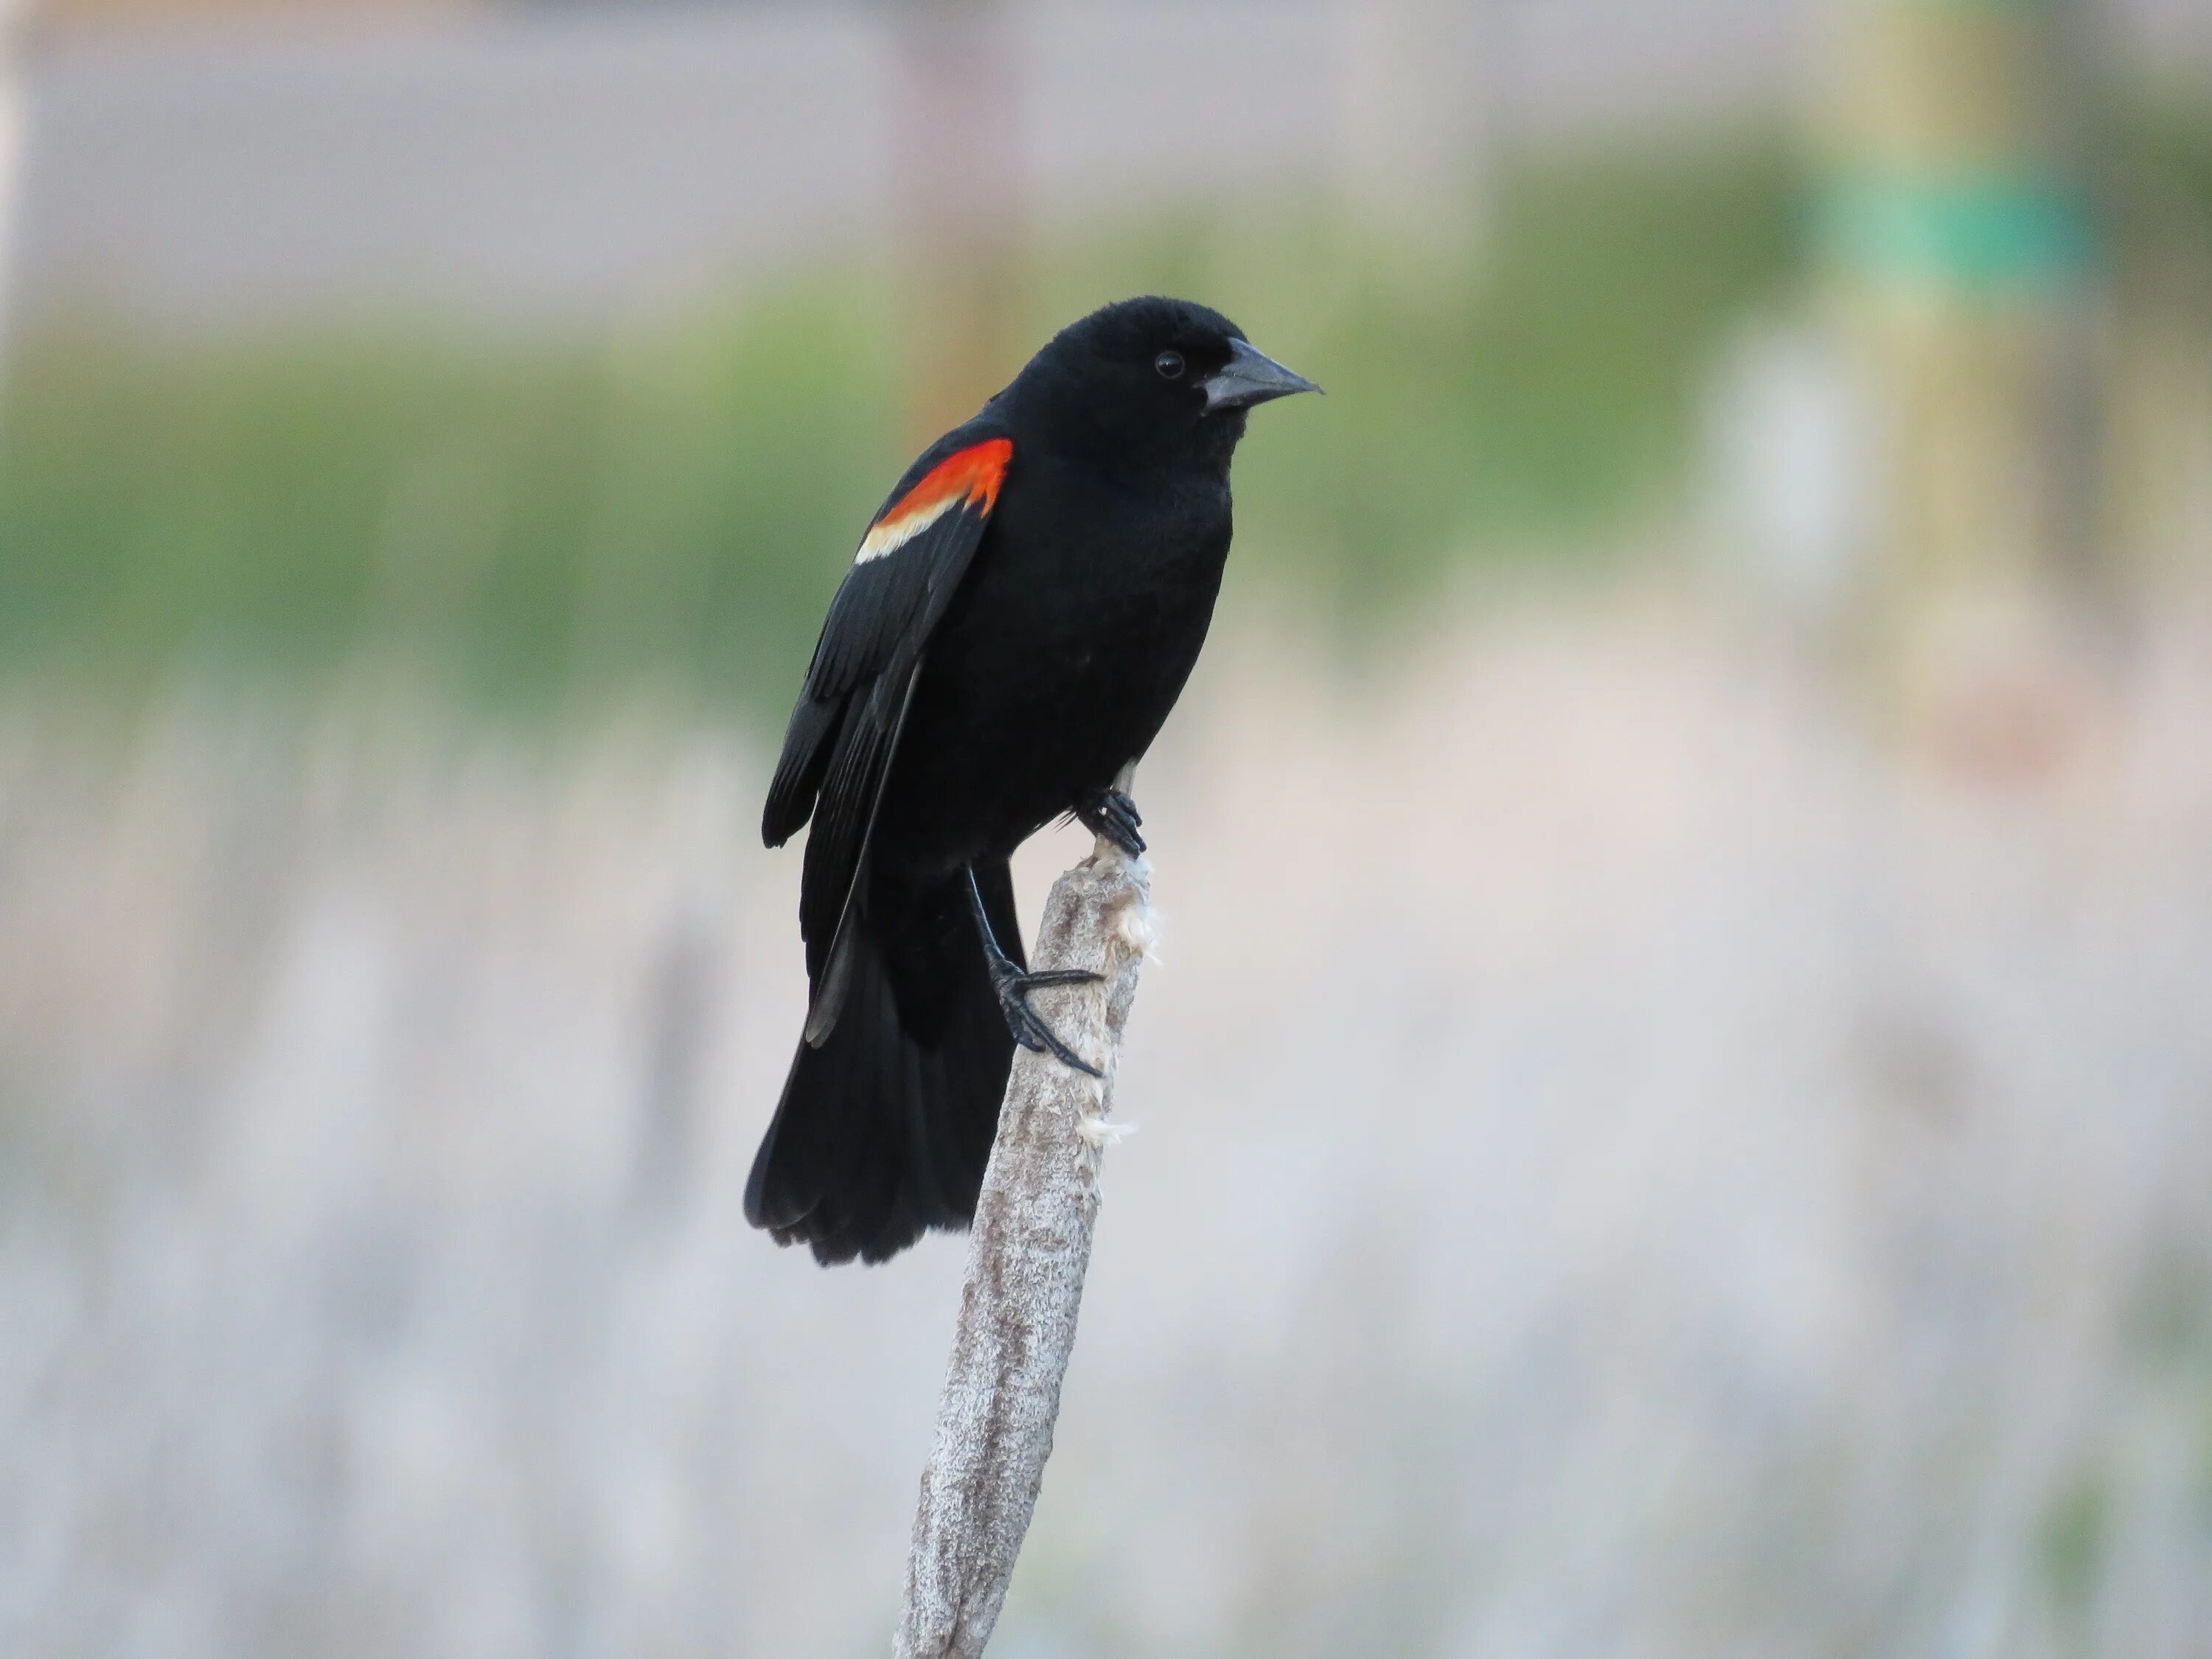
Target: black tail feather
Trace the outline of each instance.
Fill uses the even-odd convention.
[[[872,904],[858,922],[848,988],[838,1019],[818,1048],[800,1042],[771,1125],[756,1157],[744,1196],[745,1216],[784,1244],[806,1243],[822,1263],[884,1261],[915,1242],[927,1228],[963,1229],[972,1217],[1012,1060],[1012,1048],[959,882],[923,896]],[[1019,957],[1010,871],[1001,863],[976,872],[995,934]]]

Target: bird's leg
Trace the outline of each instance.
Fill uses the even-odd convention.
[[[1130,796],[1121,789],[1109,787],[1078,806],[1076,816],[1094,836],[1106,840],[1132,859],[1143,856],[1147,845],[1138,830],[1143,820]]]
[[[1017,965],[1006,953],[996,939],[971,866],[967,874],[971,908],[986,957],[987,968],[1012,1036],[1020,1046],[1036,1052],[1050,1052],[1064,1064],[1095,1078],[1103,1075],[1065,1044],[1027,1001],[1035,989],[1101,981],[1103,975],[1088,970],[1074,969],[1028,971]]]

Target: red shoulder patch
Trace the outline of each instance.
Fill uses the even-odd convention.
[[[874,523],[856,555],[856,562],[866,562],[895,550],[957,505],[980,503],[986,515],[992,510],[1012,453],[1012,442],[998,437],[962,449],[941,460]]]

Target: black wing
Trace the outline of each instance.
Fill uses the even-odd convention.
[[[790,723],[763,817],[765,844],[779,847],[811,817],[800,915],[814,996],[807,1026],[808,1041],[817,1044],[834,1025],[842,995],[837,941],[867,854],[869,836],[927,641],[974,555],[1012,458],[1012,441],[987,422],[978,419],[939,440],[908,470],[873,521],[832,604]]]

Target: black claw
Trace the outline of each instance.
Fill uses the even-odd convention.
[[[1018,974],[1024,991],[1074,984],[1103,982],[1103,975],[1096,972],[1080,969],[1059,969]]]
[[[1024,970],[1008,957],[995,939],[971,869],[969,878],[971,908],[986,957],[987,966],[1011,1035],[1018,1044],[1034,1052],[1049,1052],[1068,1066],[1092,1077],[1103,1079],[1103,1072],[1088,1063],[1066,1045],[1028,1002],[1033,990],[1102,981],[1103,975],[1086,969]]]
[[[1034,1052],[1049,1052],[1067,1066],[1097,1079],[1103,1073],[1083,1059],[1065,1043],[1027,1000],[1030,992],[1038,988],[1099,981],[1103,975],[1084,970],[1053,970],[1025,974],[1005,962],[1003,973],[996,962],[992,969],[1000,1006],[1013,1038],[1019,1045]]]
[[[1139,830],[1142,817],[1131,798],[1120,789],[1109,788],[1077,809],[1077,817],[1095,836],[1106,840],[1131,858],[1142,857],[1147,845]]]

